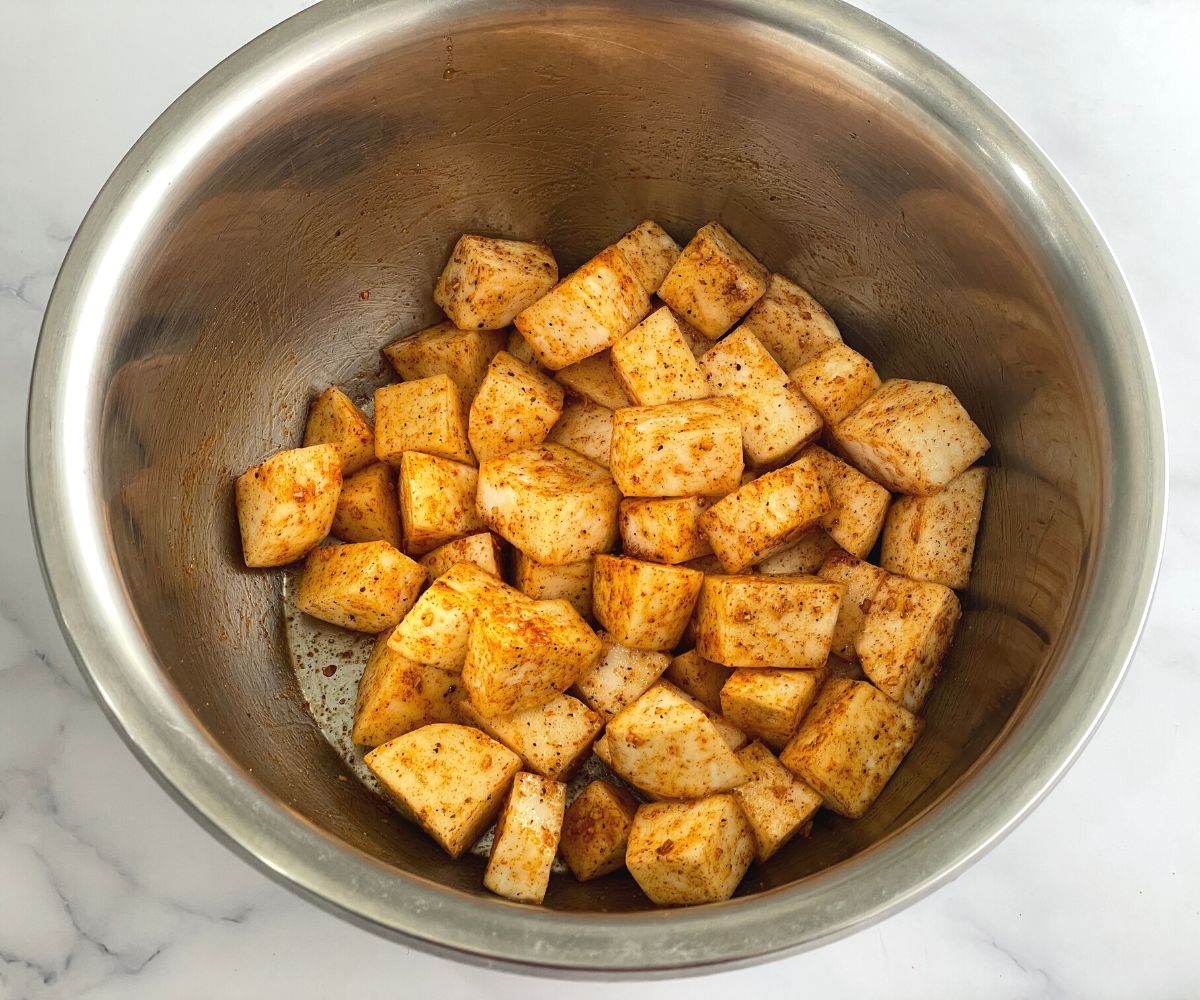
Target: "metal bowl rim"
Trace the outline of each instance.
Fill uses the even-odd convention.
[[[1152,359],[1129,289],[1094,222],[1046,156],[996,105],[942,60],[883,22],[836,0],[811,0],[786,6],[767,0],[717,0],[706,8],[788,32],[874,73],[1000,163],[1046,204],[1044,211],[1088,237],[1075,264],[1114,317],[1108,340],[1121,336],[1137,371],[1114,386],[1126,417],[1112,439],[1133,457],[1110,470],[1112,503],[1126,534],[1138,534],[1141,545],[1113,543],[1113,520],[1096,559],[1097,583],[1084,610],[1093,632],[1066,652],[1063,664],[1100,652],[1088,665],[1089,690],[1064,694],[1071,713],[1039,714],[1036,704],[1009,732],[1004,742],[951,796],[867,853],[789,887],[715,906],[637,914],[590,914],[542,910],[462,893],[387,867],[329,836],[275,799],[224,755],[173,694],[122,602],[122,589],[105,556],[102,508],[90,494],[85,429],[88,332],[102,327],[103,281],[131,250],[175,172],[182,171],[211,137],[304,59],[352,37],[371,19],[418,19],[437,5],[416,0],[327,0],[267,31],[215,67],[167,109],[122,160],[92,204],[65,258],[43,320],[31,383],[27,448],[29,499],[39,557],[54,609],[73,655],[115,727],[158,782],[219,839],[295,892],[360,925],[434,953],[526,972],[599,978],[680,974],[740,966],[827,943],[906,907],[961,872],[1018,824],[1056,783],[1084,747],[1115,695],[1144,625],[1162,552],[1167,492],[1166,437]],[[451,0],[439,9],[470,10],[481,0]],[[1017,774],[1012,761],[1032,755],[1032,764]],[[520,0],[502,0],[502,8],[525,9]]]

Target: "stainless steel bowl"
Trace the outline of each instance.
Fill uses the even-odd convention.
[[[1057,780],[1096,727],[1125,669],[1145,615],[1159,558],[1166,492],[1164,440],[1154,375],[1134,305],[1102,238],[1052,166],[996,107],[937,58],[868,16],[830,0],[661,3],[500,0],[329,0],[265,34],[204,77],[152,126],[103,188],[69,252],[45,318],[31,393],[29,446],[32,505],[47,577],[67,636],[106,709],[144,763],[209,828],[304,896],[379,933],[473,961],[610,976],[734,965],[826,942],[906,905],[959,871],[1010,830]],[[804,282],[883,371],[949,382],[994,442],[995,467],[972,585],[953,658],[928,707],[928,731],[868,817],[854,824],[831,819],[748,879],[733,902],[681,911],[651,912],[628,879],[553,883],[545,909],[516,906],[482,894],[478,859],[455,864],[351,779],[304,711],[281,640],[279,576],[241,568],[230,500],[233,476],[271,451],[297,443],[308,397],[332,381],[366,389],[383,378],[378,346],[433,319],[430,286],[458,232],[483,231],[549,239],[566,269],[647,215],[683,236],[711,217],[721,219],[771,266]]]

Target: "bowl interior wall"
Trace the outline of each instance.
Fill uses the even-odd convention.
[[[851,345],[873,358],[882,373],[949,383],[992,440],[994,468],[972,583],[955,649],[927,709],[927,732],[868,817],[854,824],[822,814],[811,839],[795,843],[745,881],[742,895],[780,886],[863,851],[947,796],[1022,710],[1022,700],[1055,665],[1089,584],[1088,559],[1100,525],[1105,445],[1093,408],[1097,394],[1076,318],[1056,304],[1045,259],[986,181],[934,123],[832,57],[761,28],[734,27],[719,16],[603,14],[583,4],[511,19],[466,20],[451,38],[416,27],[340,54],[326,69],[248,111],[174,196],[172,214],[130,275],[112,351],[101,433],[101,467],[115,557],[145,632],[183,700],[235,763],[309,822],[390,865],[470,892],[481,891],[478,862],[451,863],[425,838],[351,780],[301,705],[282,641],[277,575],[241,569],[230,487],[235,476],[273,451],[298,444],[308,401],[331,382],[363,395],[388,378],[378,347],[435,319],[431,286],[459,232],[548,240],[565,272],[645,217],[656,218],[681,241],[708,219],[719,219],[770,267],[797,279],[830,309]],[[588,887],[556,879],[546,902],[563,908],[625,910],[645,905],[629,879],[615,876]]]

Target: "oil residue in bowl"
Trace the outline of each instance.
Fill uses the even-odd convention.
[[[284,573],[282,602],[285,639],[289,656],[305,706],[322,734],[357,779],[378,795],[384,795],[379,783],[364,762],[365,748],[354,746],[351,737],[354,705],[359,681],[370,655],[376,636],[352,632],[319,621],[301,612],[294,603],[303,569],[293,566]],[[568,786],[568,803],[592,780],[599,778],[619,783],[594,754]],[[494,832],[490,828],[475,846],[472,853],[488,857]],[[560,860],[555,860],[554,871],[562,873],[567,870]]]
[[[354,746],[351,737],[353,710],[358,684],[373,644],[374,636],[348,631],[319,621],[299,611],[294,603],[303,569],[296,567],[285,571],[283,589],[284,632],[290,658],[305,706],[325,738],[335,749],[351,771],[372,790],[381,793],[379,784],[364,763],[364,748]]]

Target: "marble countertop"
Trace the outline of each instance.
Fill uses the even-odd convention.
[[[869,0],[865,6],[949,60],[1006,108],[1062,168],[1110,240],[1139,300],[1160,369],[1173,463],[1169,536],[1157,599],[1132,669],[1097,737],[1052,795],[1012,836],[956,881],[894,918],[819,951],[749,970],[637,988],[639,996],[787,995],[921,997],[1180,997],[1200,995],[1200,779],[1200,677],[1191,651],[1200,646],[1200,575],[1195,572],[1200,515],[1200,396],[1194,385],[1200,365],[1200,240],[1200,138],[1193,101],[1200,92],[1200,6],[1180,0],[1005,0],[980,5],[913,0]],[[92,197],[125,150],[172,99],[225,54],[303,5],[299,0],[107,0],[8,0],[0,46],[0,463],[11,470],[0,485],[0,700],[0,1000],[44,998],[310,997],[362,994],[557,996],[563,985],[461,966],[388,943],[322,912],[271,882],[210,838],[142,770],[96,707],[65,648],[42,589],[29,531],[22,475],[26,385],[42,312],[62,256]],[[580,999],[616,993],[612,985],[576,984],[567,988]]]

